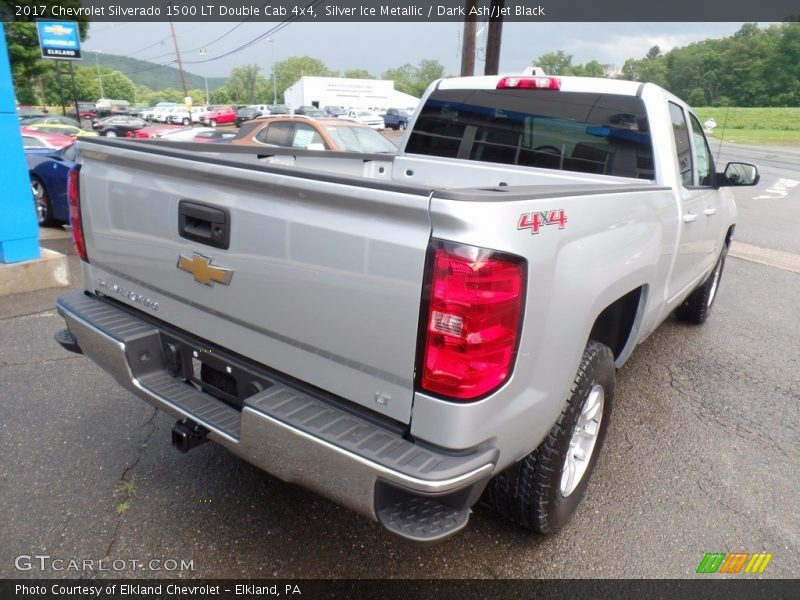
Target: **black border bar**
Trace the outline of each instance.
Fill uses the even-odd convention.
[[[23,21],[41,19],[66,20],[87,20],[95,22],[140,22],[157,21],[218,22],[260,21],[277,23],[285,21],[312,22],[458,22],[466,19],[465,0],[201,0],[81,0],[77,13],[75,1],[38,2],[34,0],[3,0],[0,4],[0,16],[3,21]],[[667,2],[651,2],[641,0],[477,0],[477,14],[472,16],[478,21],[501,16],[505,22],[596,22],[601,30],[603,22],[740,22],[744,21],[775,22],[800,20],[800,6],[796,0],[726,0],[722,2],[687,0],[671,0]]]

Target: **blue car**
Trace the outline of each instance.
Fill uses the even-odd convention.
[[[44,227],[58,227],[69,222],[69,207],[67,191],[68,174],[77,163],[77,149],[75,143],[60,149],[38,148],[25,148],[38,224]]]

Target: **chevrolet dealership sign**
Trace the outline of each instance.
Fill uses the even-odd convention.
[[[37,21],[37,29],[42,56],[46,58],[69,60],[81,60],[78,23],[70,21]]]

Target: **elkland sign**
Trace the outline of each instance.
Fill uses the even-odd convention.
[[[78,23],[70,21],[36,21],[42,57],[46,58],[66,60],[80,60],[81,56]]]

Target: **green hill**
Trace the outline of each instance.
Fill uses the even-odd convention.
[[[182,89],[182,84],[178,69],[173,66],[163,66],[150,62],[122,56],[88,51],[83,51],[82,66],[91,66],[95,64],[95,56],[101,66],[110,68],[119,71],[128,77],[137,85],[144,85],[153,90],[162,90],[168,88]],[[205,90],[206,81],[204,77],[184,71],[187,88]],[[209,91],[212,91],[224,84],[227,78],[223,77],[207,77]]]

